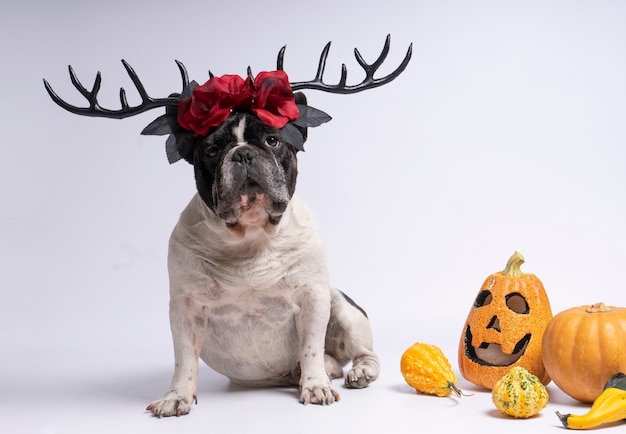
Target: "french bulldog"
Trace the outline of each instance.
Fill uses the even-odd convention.
[[[249,386],[299,386],[299,402],[325,405],[338,401],[339,397],[330,380],[343,377],[343,366],[353,362],[344,383],[349,388],[364,388],[378,377],[380,370],[379,359],[374,352],[370,323],[364,311],[347,296],[330,285],[324,248],[313,214],[295,193],[297,173],[297,151],[283,136],[281,131],[266,124],[250,113],[236,113],[195,146],[193,160],[197,192],[183,212],[170,238],[168,258],[170,281],[170,320],[175,352],[175,370],[170,386],[163,396],[146,407],[157,417],[187,414],[196,400],[199,359],[237,384]],[[302,135],[306,138],[306,128],[301,128]]]
[[[187,414],[196,400],[199,359],[237,383],[249,386],[298,386],[300,402],[327,405],[340,399],[331,381],[344,376],[343,368],[351,362],[344,384],[351,388],[363,388],[379,377],[380,361],[373,350],[372,335],[367,315],[351,298],[330,286],[324,247],[315,220],[303,201],[296,195],[297,151],[302,151],[308,127],[315,127],[331,119],[326,113],[306,105],[304,94],[292,91],[308,89],[338,94],[350,94],[388,84],[404,71],[412,56],[412,43],[400,65],[385,77],[374,78],[391,48],[388,34],[381,55],[372,63],[367,63],[355,47],[354,55],[366,74],[361,83],[348,85],[345,64],[338,84],[328,84],[322,79],[331,42],[326,45],[320,56],[317,74],[312,81],[290,83],[283,68],[285,46],[278,52],[277,71],[261,72],[253,79],[250,67],[246,78],[228,74],[211,78],[203,85],[189,81],[185,65],[177,61],[183,83],[183,90],[166,98],[150,98],[136,72],[126,60],[121,60],[142,101],[136,106],[129,105],[124,88],[120,89],[121,109],[106,109],[97,102],[102,78],[98,72],[91,92],[80,83],[72,67],[68,66],[72,84],[87,100],[88,106],[75,106],[60,98],[45,79],[44,86],[53,101],[65,110],[78,115],[121,119],[163,106],[167,111],[141,132],[147,135],[167,135],[166,152],[170,164],[183,158],[194,166],[197,192],[183,212],[169,239],[168,266],[170,281],[170,321],[175,353],[175,371],[169,388],[162,397],[146,407],[157,417]]]

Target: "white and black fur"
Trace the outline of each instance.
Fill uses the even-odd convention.
[[[302,403],[331,404],[339,398],[330,380],[343,377],[343,366],[353,362],[345,380],[346,387],[363,388],[379,376],[379,360],[374,352],[369,321],[364,311],[340,291],[331,288],[322,241],[312,214],[295,193],[297,170],[296,149],[284,140],[281,131],[269,126],[250,113],[233,113],[225,122],[196,144],[193,159],[197,192],[183,212],[171,236],[168,263],[170,278],[170,320],[175,352],[175,371],[170,386],[164,395],[147,407],[156,417],[187,414],[197,396],[198,359],[239,384],[253,386],[299,386],[299,399]],[[306,139],[306,129],[300,130]]]

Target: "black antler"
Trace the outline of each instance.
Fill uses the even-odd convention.
[[[86,98],[89,103],[89,107],[79,107],[71,105],[59,97],[53,90],[49,83],[44,78],[44,84],[47,91],[54,102],[66,110],[73,113],[86,116],[101,117],[120,119],[135,115],[154,108],[177,105],[179,101],[179,97],[153,98],[148,95],[138,76],[131,66],[124,60],[121,61],[135,86],[142,100],[140,104],[136,106],[129,106],[124,88],[120,88],[120,100],[122,108],[118,110],[107,109],[100,106],[97,100],[97,95],[100,89],[101,81],[101,76],[100,72],[97,73],[92,90],[88,91],[79,81],[71,65],[68,67],[71,81],[78,91]],[[189,85],[188,75],[185,67],[182,62],[176,61],[181,74],[183,85],[183,89]]]
[[[361,83],[353,85],[346,85],[347,77],[347,69],[344,63],[342,65],[341,76],[338,84],[335,85],[324,83],[323,78],[327,57],[330,49],[331,42],[328,42],[321,54],[317,72],[315,77],[312,81],[290,83],[293,90],[310,89],[323,91],[332,93],[347,94],[354,93],[373,88],[383,85],[393,80],[405,69],[409,62],[412,54],[412,44],[410,44],[407,52],[399,67],[391,73],[384,77],[380,78],[374,78],[374,75],[386,58],[389,52],[391,35],[388,34],[382,51],[377,60],[370,64],[365,61],[357,48],[353,49],[357,61],[361,67],[365,70],[366,77]],[[282,47],[278,55],[277,62],[277,69],[282,71],[284,54],[286,47]]]
[[[120,119],[132,116],[155,108],[179,105],[180,96],[172,95],[166,98],[153,98],[149,96],[135,71],[126,61],[122,60],[123,65],[141,97],[142,102],[136,106],[129,106],[124,88],[120,88],[120,95],[121,109],[113,110],[102,107],[97,100],[98,93],[101,85],[101,72],[97,73],[91,92],[80,83],[71,65],[68,67],[71,81],[74,86],[88,101],[89,107],[78,107],[70,104],[59,97],[54,91],[47,80],[43,80],[47,91],[54,102],[69,112],[87,116]],[[323,76],[330,47],[330,42],[325,46],[321,54],[317,72],[315,77],[312,81],[290,83],[293,90],[309,89],[341,94],[350,94],[377,87],[385,84],[393,80],[402,73],[410,61],[412,53],[412,44],[410,44],[406,54],[400,65],[393,72],[381,78],[375,78],[374,75],[385,60],[389,52],[391,35],[387,35],[383,49],[377,60],[370,64],[365,61],[359,51],[355,47],[354,52],[357,62],[365,70],[365,77],[361,83],[353,85],[347,85],[347,69],[344,63],[342,67],[341,76],[338,84],[328,84],[323,82]],[[176,61],[182,78],[183,86],[183,91],[188,88],[190,84],[185,66],[181,62]],[[277,69],[282,71],[284,55],[286,47],[282,47],[278,55],[277,62]],[[248,67],[248,75],[252,74]]]

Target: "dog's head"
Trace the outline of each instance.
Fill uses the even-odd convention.
[[[193,151],[193,162],[197,189],[201,198],[208,207],[230,227],[254,225],[262,226],[278,224],[295,190],[297,173],[297,149],[283,130],[275,128],[262,121],[251,112],[232,113],[224,122],[212,130],[207,136],[196,141]],[[297,104],[306,104],[306,99],[302,93],[296,93]],[[301,135],[305,140],[307,131],[305,127],[297,127]]]

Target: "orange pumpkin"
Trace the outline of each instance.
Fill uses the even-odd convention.
[[[516,366],[524,367],[545,385],[551,380],[544,368],[541,355],[542,338],[545,328],[552,316],[550,304],[542,283],[535,275],[521,272],[520,267],[524,262],[523,256],[516,251],[508,262],[505,269],[487,277],[476,298],[465,323],[459,345],[458,358],[460,371],[465,379],[477,385],[492,389],[496,382]]]
[[[542,355],[546,370],[557,386],[570,396],[580,401],[591,403],[601,394],[608,379],[617,372],[626,372],[626,307],[605,306],[602,302],[597,304],[571,308],[559,313],[549,322],[544,334],[542,346]]]

